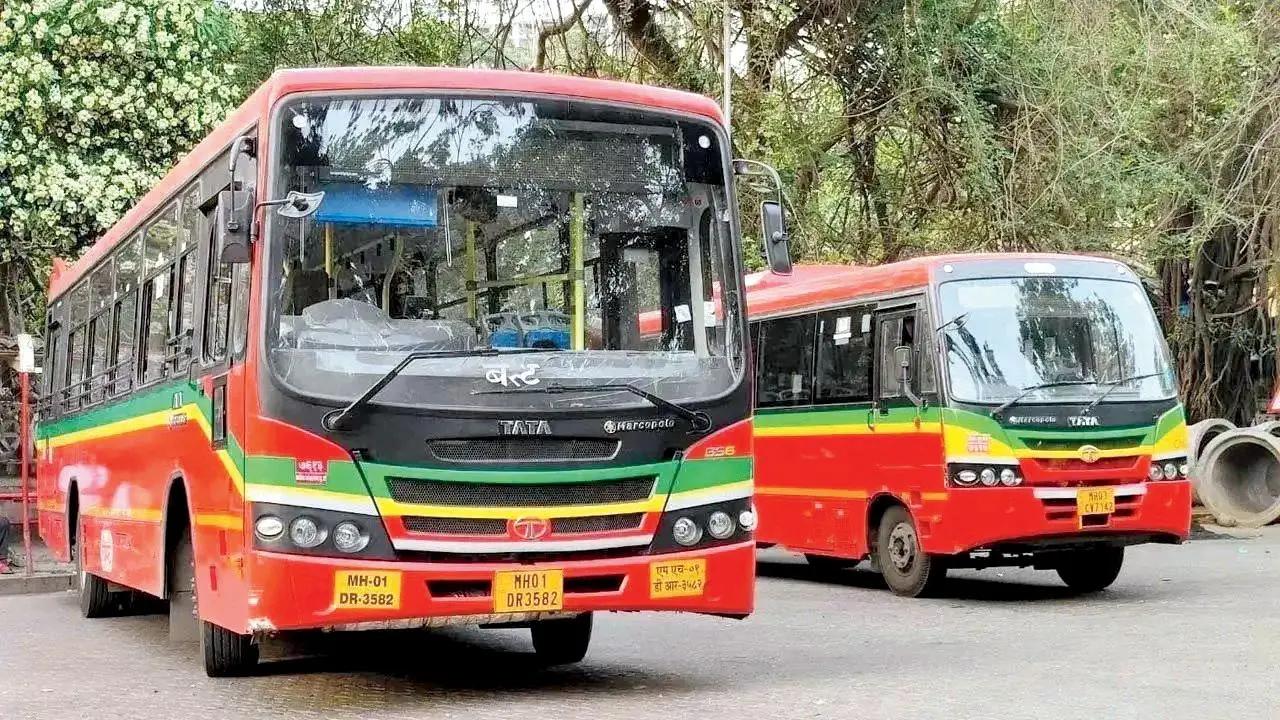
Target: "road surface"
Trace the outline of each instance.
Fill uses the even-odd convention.
[[[907,600],[892,596],[864,569],[821,577],[796,557],[773,551],[761,555],[757,614],[742,622],[692,616],[610,615],[598,617],[592,651],[580,666],[543,670],[532,664],[527,632],[466,630],[349,636],[306,649],[310,656],[276,660],[254,679],[211,680],[203,675],[193,646],[169,645],[162,615],[84,621],[71,594],[0,597],[0,718],[192,719],[249,718],[508,718],[530,720],[641,718],[859,718],[979,718],[1055,720],[1066,718],[1275,718],[1280,709],[1280,534],[1280,528],[1254,539],[1202,539],[1180,547],[1155,546],[1132,549],[1118,584],[1098,596],[1071,597],[1052,574],[1017,570],[958,571],[941,600]]]

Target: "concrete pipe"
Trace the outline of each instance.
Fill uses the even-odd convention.
[[[1280,420],[1269,420],[1257,424],[1250,428],[1250,429],[1255,431],[1269,434],[1273,436],[1280,437]]]
[[[1247,429],[1238,429],[1222,433],[1206,446],[1200,460],[1200,498],[1221,525],[1255,528],[1280,520],[1280,440],[1269,434]]]
[[[1199,495],[1199,459],[1203,454],[1209,443],[1225,432],[1236,429],[1235,424],[1228,420],[1220,418],[1212,418],[1195,423],[1188,428],[1188,461],[1193,490],[1193,500],[1201,502]]]

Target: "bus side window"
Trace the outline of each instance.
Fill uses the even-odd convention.
[[[217,254],[217,249],[213,244],[213,222],[207,222],[208,232],[205,239],[210,243],[207,289],[204,336],[204,355],[207,363],[216,363],[227,357],[233,265],[220,263]]]
[[[869,330],[869,317],[874,311],[874,305],[830,311],[818,314],[818,340],[815,397],[817,403],[869,402],[872,397],[872,334]],[[864,322],[867,322],[868,332],[863,332]]]
[[[812,398],[815,315],[802,316],[761,321],[758,333],[756,363],[758,370],[757,392],[759,407],[808,405]]]
[[[914,307],[906,310],[896,310],[881,314],[878,320],[877,346],[875,352],[879,368],[879,398],[895,398],[902,397],[898,381],[900,369],[895,362],[894,353],[895,348],[904,345],[916,348],[916,311]],[[920,353],[914,353],[911,371],[912,389],[918,392],[919,384],[919,368],[915,358],[919,357]]]

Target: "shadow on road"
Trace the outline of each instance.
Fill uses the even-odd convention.
[[[941,599],[1006,602],[1053,601],[1081,597],[1063,585],[1019,583],[1002,579],[995,575],[999,570],[984,570],[985,576],[976,578],[970,571],[959,577],[954,570],[937,597]],[[825,585],[840,586],[889,593],[880,575],[870,569],[864,564],[856,568],[840,570],[818,569],[804,563],[766,561],[762,560],[757,563],[758,574],[762,577],[799,581]],[[1052,573],[1045,572],[1046,579],[1057,579]],[[1103,597],[1120,591],[1112,591],[1095,597]]]

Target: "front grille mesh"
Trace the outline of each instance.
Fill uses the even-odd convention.
[[[589,533],[625,530],[638,528],[643,522],[643,513],[629,513],[627,514],[596,516],[561,518],[552,521],[552,533],[557,534]]]
[[[566,461],[608,461],[617,455],[620,441],[615,439],[582,438],[526,437],[515,436],[466,439],[443,439],[433,440],[428,443],[430,451],[437,460],[456,463],[503,463]]]
[[[500,519],[405,516],[402,521],[409,532],[439,535],[479,536],[505,536],[507,532],[507,521]],[[643,520],[643,513],[628,513],[616,515],[559,518],[552,520],[551,533],[555,535],[629,530],[641,527]]]
[[[393,477],[386,479],[394,501],[407,503],[462,507],[520,507],[567,506],[632,502],[647,499],[652,493],[656,480],[652,475],[599,481],[544,484],[520,484],[453,482],[424,479]]]
[[[501,536],[506,534],[506,521],[501,519],[457,518],[407,516],[402,519],[406,530],[411,532],[444,535]]]
[[[1022,441],[1030,450],[1051,451],[1075,451],[1085,445],[1091,445],[1101,450],[1116,450],[1136,448],[1140,446],[1146,434],[1134,434],[1109,438],[1074,438],[1070,437],[1048,438],[1022,437]]]

